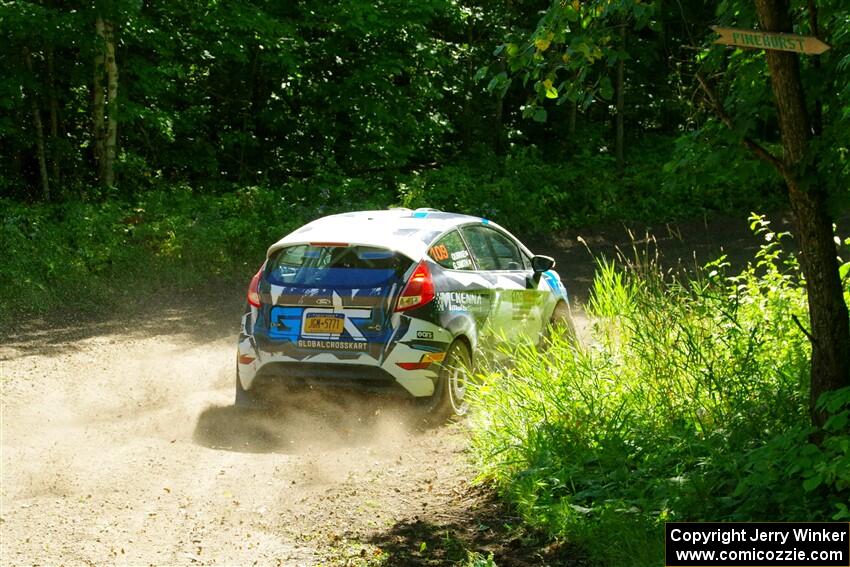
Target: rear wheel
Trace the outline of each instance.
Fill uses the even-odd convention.
[[[468,348],[464,342],[458,340],[451,345],[439,371],[433,395],[425,403],[423,409],[425,413],[424,420],[435,425],[445,422],[453,417],[459,417],[467,414],[468,408],[466,396],[471,358]]]
[[[562,301],[557,304],[547,326],[542,335],[541,346],[544,348],[548,347],[549,342],[555,337],[559,337],[571,342],[575,342],[577,338],[576,330],[570,307],[568,303]]]
[[[237,364],[236,372],[235,391],[235,398],[234,405],[239,408],[244,409],[259,409],[261,405],[254,396],[252,392],[243,388],[241,382],[239,375],[239,369]]]

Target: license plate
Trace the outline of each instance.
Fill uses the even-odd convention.
[[[342,333],[344,324],[344,314],[336,315],[308,315],[305,321],[305,325],[304,332],[312,334],[315,333],[321,333],[334,334],[338,335]]]

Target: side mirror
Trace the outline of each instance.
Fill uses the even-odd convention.
[[[556,262],[552,257],[540,255],[536,255],[531,258],[531,265],[533,270],[535,274],[539,274],[551,269],[555,266]]]

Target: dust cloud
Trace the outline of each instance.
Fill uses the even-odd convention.
[[[363,540],[457,500],[470,475],[464,452],[467,443],[457,427],[419,428],[416,409],[397,400],[333,391],[294,391],[267,413],[234,408],[234,321],[221,317],[221,323],[194,334],[190,324],[169,323],[170,332],[112,330],[48,344],[50,333],[28,340],[8,340],[0,350],[1,401],[0,564],[259,564],[288,565],[336,564],[338,555],[348,553],[348,542]]]

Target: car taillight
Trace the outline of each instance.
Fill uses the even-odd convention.
[[[247,294],[247,300],[250,305],[256,307],[260,307],[261,302],[258,287],[259,289],[259,282],[265,266],[264,263],[253,277],[250,283]]]
[[[417,266],[400,295],[397,302],[396,311],[403,311],[423,306],[433,300],[435,296],[434,286],[430,272],[424,259]]]

